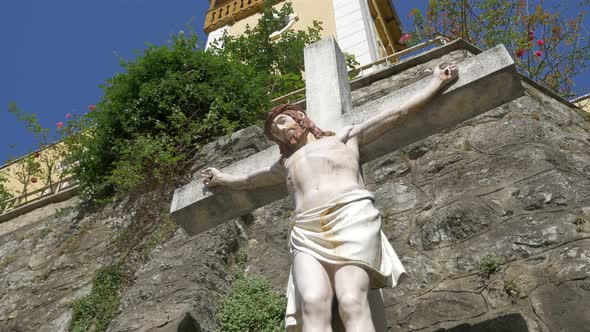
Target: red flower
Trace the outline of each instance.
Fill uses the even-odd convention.
[[[542,56],[542,52],[541,51],[537,51],[534,53],[536,57],[541,57]]]
[[[64,122],[60,121],[59,122],[58,121],[56,125],[57,127],[57,128],[61,129],[63,127],[63,123]]]
[[[70,113],[66,113],[65,116],[66,120],[67,119],[71,118],[72,115]]]
[[[543,39],[539,39],[538,41],[537,39],[537,45],[541,47],[544,45],[544,41]]]
[[[88,109],[91,111],[95,110],[96,106],[94,105],[90,105],[89,104]]]
[[[534,38],[534,35],[529,35],[529,39],[530,41],[534,40],[535,36]]]
[[[37,183],[38,179],[36,177],[32,177],[31,179],[31,183]]]
[[[520,58],[525,54],[525,50],[523,49],[517,49],[515,53],[518,58]]]
[[[459,35],[459,30],[457,29],[452,29],[451,32],[453,35]]]
[[[34,155],[35,158],[39,158],[40,156],[40,152],[36,152]]]
[[[399,39],[399,43],[404,44],[405,42],[406,41],[410,39],[410,35],[408,34],[406,34]]]

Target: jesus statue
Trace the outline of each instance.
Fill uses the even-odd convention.
[[[398,125],[414,112],[418,112],[446,85],[458,76],[457,65],[443,62],[434,69],[427,87],[399,105],[396,109],[385,111],[361,123],[343,128],[336,133],[318,128],[300,107],[289,104],[277,106],[267,116],[264,129],[267,137],[279,145],[281,157],[275,164],[246,175],[234,175],[223,173],[214,168],[207,168],[201,173],[205,186],[226,186],[235,189],[245,189],[276,184],[285,181],[295,203],[294,223],[288,241],[292,262],[287,293],[286,329],[290,331],[331,331],[331,308],[334,295],[337,300],[339,314],[346,331],[372,332],[376,330],[369,305],[368,294],[371,289],[396,286],[406,272],[396,253],[383,233],[379,211],[374,206],[374,196],[365,189],[359,158],[359,147],[374,141],[390,129]]]

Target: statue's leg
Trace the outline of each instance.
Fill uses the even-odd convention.
[[[354,265],[344,265],[336,268],[334,274],[334,287],[339,306],[339,313],[346,330],[351,331],[375,332],[375,328],[372,321],[368,299],[369,283],[370,281],[368,273],[362,268]]]
[[[303,324],[302,328],[303,332],[331,332],[331,308],[333,293],[328,272],[324,266],[312,256],[304,252],[300,252],[295,255],[293,262],[293,280],[301,301],[302,317]]]

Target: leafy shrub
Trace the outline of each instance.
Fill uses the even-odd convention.
[[[586,220],[583,215],[579,215],[574,219],[573,224],[577,227],[575,228],[577,232],[583,232],[584,230],[584,225],[586,224]]]
[[[207,52],[198,47],[196,35],[180,33],[171,37],[170,43],[163,46],[150,45],[132,61],[120,61],[124,72],[115,75],[103,85],[104,95],[98,104],[89,106],[89,113],[82,115],[66,114],[67,122],[57,122],[59,138],[64,140],[66,148],[60,149],[54,158],[43,164],[48,171],[42,178],[43,182],[52,183],[52,175],[58,164],[79,181],[81,195],[84,201],[99,201],[110,198],[116,193],[125,194],[139,188],[143,191],[171,182],[186,170],[192,156],[199,146],[218,136],[229,134],[239,129],[261,122],[271,105],[270,99],[303,86],[302,71],[304,67],[303,47],[320,39],[320,23],[316,22],[305,31],[288,30],[271,42],[270,34],[283,28],[293,11],[288,2],[279,11],[271,6],[277,1],[268,0],[265,4],[261,17],[255,28],[249,28],[239,37],[223,36],[224,48],[213,47]],[[9,110],[39,139],[41,149],[50,144],[50,131],[39,124],[36,115],[23,112],[12,103]],[[29,178],[22,178],[26,187]]]
[[[304,50],[305,46],[320,40],[322,27],[321,22],[315,21],[305,30],[286,29],[277,37],[275,33],[282,30],[293,17],[294,12],[291,3],[286,1],[280,9],[272,6],[278,1],[267,0],[261,11],[261,16],[257,23],[254,27],[247,26],[244,32],[238,36],[231,36],[226,33],[218,40],[223,47],[218,47],[218,43],[214,42],[210,50],[214,53],[229,59],[237,60],[248,65],[255,67],[257,71],[270,73],[269,79],[268,92],[273,98],[279,97],[305,86],[303,78],[304,64]],[[359,65],[353,54],[345,53],[345,58],[348,68],[351,69]],[[351,74],[351,79],[357,75]]]
[[[5,185],[6,181],[6,179],[1,173],[0,176],[0,213],[5,207],[5,206],[4,202],[9,199],[13,197],[13,193],[9,192]]]
[[[276,39],[272,38],[273,33],[282,30],[290,19],[293,12],[292,4],[287,2],[279,9],[272,6],[278,1],[270,0],[265,2],[261,12],[261,16],[257,23],[254,27],[247,26],[244,32],[238,36],[232,36],[225,34],[220,41],[223,47],[217,47],[217,43],[212,44],[211,51],[225,58],[239,61],[253,67],[258,71],[270,74],[269,79],[268,92],[274,98],[304,87],[302,75],[304,68],[304,47],[321,39],[321,23],[316,21],[306,30],[298,30],[288,29],[280,34],[280,38]]]
[[[117,266],[111,266],[98,270],[93,282],[93,287],[90,293],[72,304],[73,312],[72,318],[70,324],[70,331],[76,332],[91,331],[105,331],[109,323],[116,314],[120,300],[119,293],[119,289],[122,282],[122,274]]]
[[[412,9],[408,16],[413,18],[412,27],[416,29],[408,35],[408,46],[439,36],[449,39],[462,38],[484,50],[502,43],[514,57],[516,67],[519,72],[533,80],[549,88],[567,99],[587,93],[587,87],[576,86],[575,78],[580,77],[588,68],[590,58],[589,35],[586,18],[589,0],[552,1],[480,0],[467,1],[463,0],[430,0],[425,15],[417,8]]]
[[[504,259],[494,254],[488,254],[478,262],[475,267],[478,271],[479,275],[484,278],[489,279],[491,275],[495,273],[500,271],[501,266],[504,262]]]
[[[151,45],[134,61],[121,63],[126,72],[114,75],[103,87],[105,93],[100,103],[84,117],[70,124],[71,138],[66,140],[70,149],[74,175],[80,181],[82,192],[91,197],[100,197],[111,193],[113,189],[128,190],[142,183],[160,180],[178,172],[200,143],[257,122],[269,107],[269,97],[267,93],[267,76],[244,64],[230,61],[197,48],[197,36],[173,35],[170,45],[160,46]]]
[[[217,320],[221,331],[226,332],[273,332],[284,331],[284,316],[286,308],[286,299],[283,297],[273,292],[269,284],[265,281],[259,278],[239,274],[237,279],[231,292],[223,299],[220,309],[217,314]]]
[[[514,279],[509,279],[504,281],[503,289],[506,294],[507,295],[512,298],[514,302],[516,302],[520,296],[521,292],[520,287],[519,289],[518,285]]]
[[[103,85],[104,94],[98,105],[89,105],[89,113],[82,115],[66,114],[67,122],[57,122],[57,131],[65,146],[55,145],[56,157],[43,163],[48,172],[41,177],[44,183],[52,184],[52,175],[58,164],[79,181],[81,196],[86,201],[99,201],[110,198],[116,193],[125,194],[139,188],[143,191],[171,182],[186,170],[192,156],[199,146],[214,138],[262,121],[271,104],[270,99],[303,86],[302,73],[304,65],[303,50],[306,45],[319,40],[321,27],[318,21],[305,31],[286,30],[278,40],[269,40],[272,33],[283,28],[293,11],[288,2],[279,11],[272,7],[275,1],[269,0],[265,4],[261,18],[255,28],[249,28],[239,37],[224,36],[224,48],[214,46],[207,52],[197,46],[197,35],[180,33],[172,37],[169,44],[162,46],[150,45],[132,61],[120,61],[124,72],[115,75]],[[37,137],[41,149],[51,144],[50,130],[39,125],[36,115],[23,112],[12,103],[9,110]],[[30,178],[23,178],[25,192]],[[355,63],[349,56],[347,63]],[[35,174],[34,169],[26,174]]]

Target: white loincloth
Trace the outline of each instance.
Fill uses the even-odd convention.
[[[340,196],[321,206],[296,215],[294,225],[291,231],[289,241],[289,248],[293,258],[298,251],[308,253],[320,261],[331,264],[353,264],[362,267],[369,273],[371,280],[371,288],[395,287],[398,283],[400,276],[406,272],[400,260],[381,229],[380,213],[373,205],[374,198],[368,190],[356,190]],[[301,325],[301,309],[297,291],[294,284],[291,269],[287,289],[286,327],[290,330]]]

